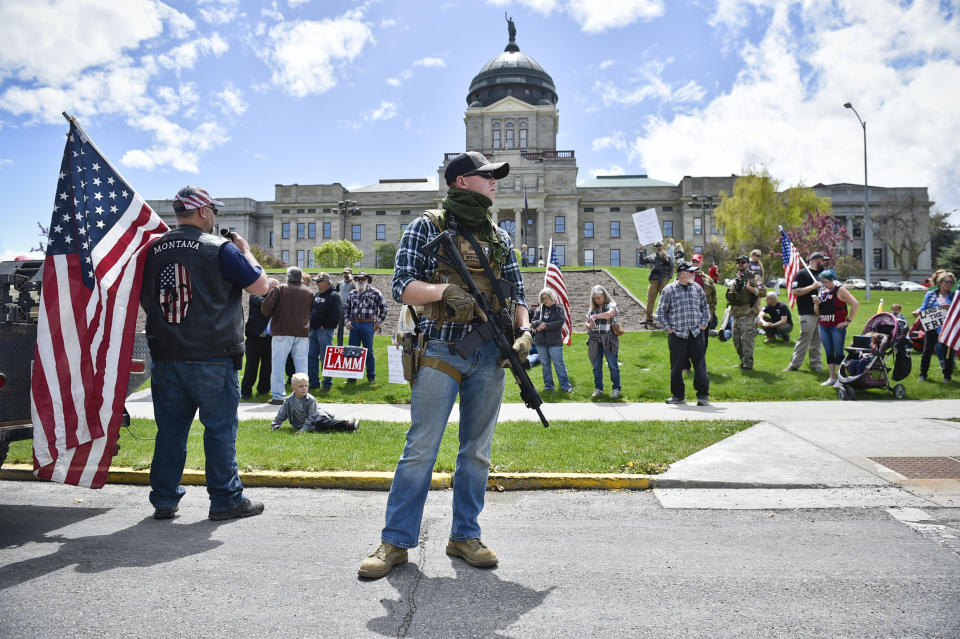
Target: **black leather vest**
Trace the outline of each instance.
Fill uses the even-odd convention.
[[[241,303],[242,287],[221,278],[219,266],[219,250],[228,240],[202,231],[193,226],[183,226],[170,231],[157,239],[148,248],[141,293],[141,305],[146,313],[146,336],[153,360],[201,360],[243,354],[243,317]]]

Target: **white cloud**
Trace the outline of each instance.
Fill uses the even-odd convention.
[[[646,64],[640,69],[638,77],[625,79],[628,85],[625,89],[609,81],[597,81],[594,86],[595,92],[599,93],[604,104],[608,106],[615,103],[630,105],[638,104],[648,99],[674,103],[699,102],[705,96],[705,91],[693,79],[680,86],[672,85],[662,78],[666,64],[657,60]]]
[[[372,121],[391,119],[397,115],[397,106],[394,102],[382,101],[379,107],[371,111],[365,118]]]
[[[295,8],[308,3],[311,1],[309,0],[287,0],[288,4],[291,8]]]
[[[507,6],[519,4],[544,15],[549,15],[556,10],[562,10],[571,16],[580,26],[582,31],[589,33],[599,33],[615,28],[621,28],[638,21],[648,21],[662,16],[666,10],[664,0],[522,0],[518,2],[511,0],[488,0],[488,3],[497,6]]]
[[[276,1],[273,1],[270,8],[261,8],[261,16],[279,22],[283,22],[284,18],[283,14],[279,10]]]
[[[625,175],[626,171],[621,165],[613,164],[606,168],[592,168],[587,171],[591,178],[595,178],[599,175],[609,176],[612,175]]]
[[[615,131],[612,135],[598,138],[593,140],[591,150],[596,151],[602,150],[610,148],[611,149],[622,150],[626,149],[628,145],[623,132],[619,131]]]
[[[202,55],[211,53],[218,57],[224,54],[230,46],[218,33],[215,32],[204,38],[190,41],[171,49],[169,53],[156,56],[157,63],[165,68],[172,69],[178,72],[187,69],[193,68],[198,58]]]
[[[243,91],[235,87],[232,82],[228,82],[219,94],[222,99],[222,109],[224,113],[236,115],[241,115],[247,110],[248,106],[243,97]]]
[[[9,166],[13,164],[12,160],[5,158],[0,158],[0,170],[2,170],[7,166]]]
[[[344,18],[338,18],[333,20],[284,22],[274,26],[268,31],[269,49],[264,55],[268,63],[273,69],[272,79],[275,85],[290,94],[299,97],[326,92],[336,85],[335,71],[338,65],[352,61],[362,52],[366,44],[375,42],[370,28],[361,22]]]
[[[190,131],[164,118],[157,116],[148,116],[137,123],[138,128],[154,132],[157,143],[147,149],[135,149],[128,151],[122,156],[121,161],[125,166],[150,170],[166,165],[178,170],[193,173],[199,173],[199,152],[207,151],[223,144],[230,139],[223,128],[217,123],[208,121],[201,124]]]
[[[4,0],[0,6],[0,80],[12,77],[56,87],[63,85],[85,69],[113,63],[126,52],[163,33],[164,25],[177,37],[193,28],[192,22],[184,15],[154,0],[127,0],[119,11],[114,0],[79,0],[61,3],[32,0]]]
[[[239,0],[199,0],[198,12],[203,20],[212,24],[224,24],[232,22],[238,17],[239,11]]]
[[[404,70],[396,77],[387,78],[386,83],[394,87],[399,87],[413,75],[412,71],[408,69],[409,70]]]
[[[385,79],[386,83],[391,86],[396,87],[400,87],[402,83],[400,79],[392,77]]]
[[[397,21],[391,18],[383,18],[380,23],[380,28],[385,29],[393,27],[397,25]]]
[[[615,61],[611,59],[607,59],[602,62],[599,66],[600,71],[601,70],[605,70],[614,64],[615,64]]]
[[[436,57],[425,57],[415,61],[413,65],[429,68],[442,68],[446,67],[446,63],[442,58]]]
[[[723,0],[714,19],[720,30],[743,29],[747,19],[764,19],[766,23],[750,25],[750,31],[763,33],[760,42],[739,45],[743,67],[731,89],[702,107],[670,118],[657,116],[648,118],[642,135],[633,140],[631,158],[671,181],[687,174],[727,174],[763,162],[782,182],[859,182],[863,179],[862,131],[855,117],[841,105],[851,100],[867,123],[870,183],[882,186],[929,185],[932,198],[949,209],[960,205],[960,121],[955,106],[960,100],[960,25],[931,2],[915,2],[907,5],[891,0],[827,3],[799,1],[738,2]],[[752,12],[760,4],[773,11]]]

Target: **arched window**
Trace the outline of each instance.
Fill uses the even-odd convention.
[[[514,126],[512,122],[508,122],[506,125],[505,148],[514,148],[515,144],[515,135]]]
[[[527,125],[526,121],[521,121],[519,124],[519,148],[523,149],[527,149]]]
[[[492,126],[492,148],[497,149],[501,148],[501,131],[499,122],[494,122]]]

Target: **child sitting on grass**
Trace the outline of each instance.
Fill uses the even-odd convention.
[[[351,420],[338,420],[331,414],[318,408],[316,398],[308,393],[309,385],[309,379],[306,373],[295,373],[290,380],[293,391],[284,401],[271,425],[271,430],[279,430],[283,422],[289,419],[295,433],[310,432],[343,431],[357,431],[360,422],[355,418]]]

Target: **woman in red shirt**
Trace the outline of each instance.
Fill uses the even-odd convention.
[[[846,329],[851,323],[858,309],[859,303],[849,291],[836,282],[836,275],[834,269],[826,269],[819,275],[821,287],[815,303],[815,309],[819,316],[819,333],[825,351],[830,376],[821,386],[831,386],[836,384],[839,365],[843,360]]]

